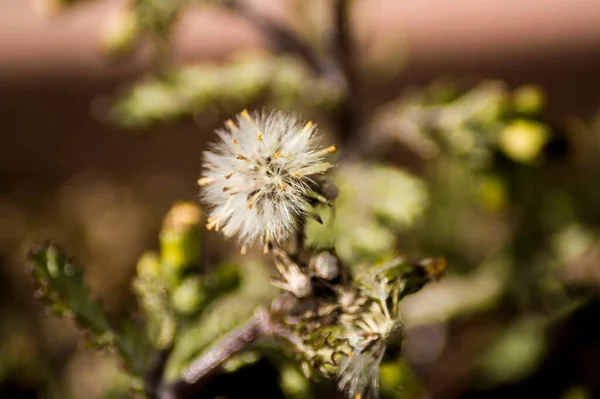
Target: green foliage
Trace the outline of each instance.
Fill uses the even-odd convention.
[[[400,397],[408,399],[420,397],[423,393],[423,390],[419,381],[410,369],[401,361],[395,362],[383,362],[380,368],[381,376],[381,390],[383,394],[392,397]]]
[[[249,261],[240,261],[240,265],[234,268],[238,272],[239,284],[236,289],[221,293],[205,306],[204,311],[188,323],[179,331],[175,347],[170,357],[166,375],[167,381],[177,378],[185,367],[204,350],[234,328],[253,316],[257,307],[276,297],[278,291],[268,283],[269,279],[268,273],[264,266],[260,263]],[[234,266],[225,264],[216,269],[230,269]]]
[[[147,336],[155,348],[160,349],[164,349],[170,346],[173,342],[175,334],[176,324],[176,319],[173,310],[170,308],[166,284],[161,275],[161,266],[160,259],[155,254],[147,253],[139,260],[137,268],[137,274],[132,284],[141,306],[147,316]]]
[[[104,31],[99,44],[104,52],[112,57],[122,57],[132,52],[142,37],[141,27],[134,9],[128,4],[109,17],[105,24]]]
[[[397,245],[396,238],[399,233],[409,229],[427,206],[427,194],[425,185],[420,179],[394,167],[374,164],[364,164],[355,163],[341,165],[333,172],[332,177],[340,191],[339,198],[336,202],[333,212],[327,209],[322,210],[320,214],[324,224],[310,220],[307,226],[307,244],[322,248],[332,248],[334,243],[339,256],[348,262],[380,257],[393,251]]]
[[[171,122],[185,116],[191,116],[224,108],[230,111],[244,108],[264,97],[284,108],[303,103],[309,106],[319,105],[332,107],[338,94],[325,82],[311,76],[307,70],[295,59],[283,56],[276,57],[259,53],[249,53],[238,57],[223,65],[203,64],[172,69],[163,71],[159,76],[152,76],[134,86],[118,98],[109,112],[108,119],[122,127],[132,129],[145,128],[157,123]]]
[[[517,321],[507,328],[498,339],[486,352],[482,357],[480,362],[480,366],[488,384],[493,384],[513,382],[521,378],[525,377],[533,371],[541,360],[543,356],[545,348],[545,338],[543,328],[544,327],[540,321],[523,319]]]
[[[512,159],[518,162],[529,163],[535,160],[550,137],[549,127],[534,119],[543,107],[543,95],[540,90],[532,86],[524,86],[511,92],[503,83],[495,81],[485,81],[467,89],[456,83],[441,81],[421,90],[413,90],[386,107],[374,120],[374,129],[380,129],[387,139],[400,142],[425,159],[433,159],[443,153],[462,158],[471,167],[481,169],[489,168],[493,159],[493,153],[499,147]]]
[[[310,384],[299,368],[290,364],[281,367],[280,376],[280,384],[286,396],[291,399],[307,399],[312,398]]]
[[[78,267],[62,252],[53,244],[45,244],[32,249],[29,255],[29,260],[38,289],[35,295],[46,303],[48,313],[64,317],[73,317],[82,328],[90,333],[88,341],[93,346],[114,348],[121,355],[128,370],[135,375],[142,376],[146,372],[149,358],[149,348],[140,325],[136,324],[131,320],[123,319],[115,321],[110,321],[98,302],[92,298],[90,292],[83,279],[83,271]]]
[[[112,57],[122,57],[128,55],[136,49],[144,39],[150,39],[157,51],[156,57],[160,60],[164,60],[173,31],[181,13],[189,6],[195,4],[215,4],[223,2],[223,0],[127,0],[107,21],[101,41],[101,45],[106,54]],[[72,2],[83,0],[66,0]],[[66,1],[64,0],[51,0],[55,1]]]
[[[522,119],[518,119],[511,122],[502,128],[498,142],[500,149],[511,159],[517,162],[525,164],[534,163],[539,160],[543,147],[549,139],[550,131],[548,127],[544,125],[534,121]]]
[[[568,389],[560,398],[563,399],[588,399],[592,397],[590,393],[584,388],[577,386],[573,386]]]
[[[202,212],[197,205],[189,203],[176,203],[166,216],[160,234],[160,255],[150,252],[143,255],[138,262],[136,277],[133,282],[133,287],[148,320],[147,334],[156,349],[164,349],[173,345],[177,328],[189,322],[191,318],[201,314],[210,303],[221,295],[237,288],[240,282],[239,268],[228,265],[222,265],[209,272],[202,272],[202,232],[201,227],[203,220]]]
[[[224,265],[209,272],[201,273],[202,236],[201,232],[202,212],[196,204],[181,203],[175,205],[166,217],[160,236],[161,250],[160,255],[149,252],[140,258],[133,284],[133,288],[145,316],[144,322],[128,317],[113,320],[106,315],[97,301],[93,299],[83,279],[83,270],[77,267],[53,244],[44,244],[32,250],[29,257],[32,271],[38,287],[35,295],[46,303],[49,314],[65,317],[73,317],[81,327],[88,332],[87,337],[88,344],[94,347],[115,349],[122,358],[126,367],[136,378],[130,381],[131,386],[139,391],[143,388],[141,379],[149,372],[151,355],[156,350],[165,350],[174,344],[176,330],[183,327],[185,332],[189,325],[195,325],[191,316],[199,315],[217,298],[238,287],[241,278],[238,267]],[[252,310],[257,302],[251,302]],[[186,352],[193,356],[194,352]]]
[[[140,27],[143,31],[149,32],[158,38],[163,39],[167,39],[170,33],[171,28],[174,24],[182,8],[190,2],[190,0],[135,0],[134,6],[137,16],[137,20]]]
[[[516,114],[526,116],[524,115],[534,116],[539,115],[545,106],[546,102],[545,94],[541,88],[532,84],[519,87],[513,91],[513,109]]]
[[[38,289],[35,295],[48,304],[45,312],[64,317],[75,317],[82,326],[97,334],[102,334],[110,330],[110,325],[98,302],[92,299],[90,292],[83,279],[83,270],[75,266],[71,260],[67,259],[66,255],[53,244],[43,244],[31,250],[29,260]]]

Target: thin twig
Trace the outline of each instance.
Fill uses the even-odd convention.
[[[286,53],[295,54],[305,61],[306,65],[316,73],[338,88],[345,84],[344,80],[332,61],[325,57],[320,56],[313,47],[300,37],[292,30],[287,27],[261,15],[242,1],[231,0],[224,3],[226,7],[247,21],[261,31],[268,40],[273,51],[281,53]]]
[[[243,351],[251,344],[261,337],[270,333],[269,319],[267,311],[260,309],[254,317],[230,333],[224,338],[206,351],[192,363],[189,367],[185,369],[180,380],[170,384],[164,388],[160,394],[160,399],[179,399],[187,396],[190,392],[195,391],[205,386],[212,377],[221,370],[221,366],[228,360],[235,355]]]
[[[299,218],[299,224],[300,228],[298,228],[295,234],[294,238],[293,255],[298,257],[304,249],[305,245],[306,234],[305,232],[307,220],[307,216],[302,214]]]
[[[354,154],[357,144],[361,140],[359,136],[362,130],[363,117],[360,99],[361,98],[359,73],[355,55],[355,44],[353,40],[349,16],[350,12],[350,0],[333,0],[333,21],[329,41],[329,51],[334,57],[338,69],[343,76],[345,83],[345,93],[333,116],[334,125],[346,149],[345,154]]]
[[[340,69],[341,69],[347,82],[349,91],[356,89],[358,84],[358,75],[354,55],[354,44],[352,39],[352,35],[349,17],[349,0],[334,0],[333,5],[333,22],[330,35],[330,53],[334,54]]]
[[[201,355],[189,366],[183,372],[180,380],[171,383],[162,388],[158,398],[163,399],[182,399],[205,387],[212,377],[222,370],[222,365],[229,359],[247,349],[249,345],[262,338],[271,337],[283,339],[300,351],[309,351],[298,337],[279,324],[272,321],[269,309],[260,308],[254,317],[230,333]],[[273,301],[275,307],[282,303],[288,303],[290,298],[289,292],[285,292]],[[288,306],[283,304],[284,309]]]
[[[158,393],[163,377],[167,362],[173,349],[173,345],[172,345],[155,353],[152,360],[149,371],[144,380],[144,389],[148,399],[158,399]]]

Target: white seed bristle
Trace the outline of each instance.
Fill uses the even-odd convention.
[[[402,324],[398,318],[392,317],[385,301],[373,301],[368,309],[356,316],[352,321],[345,323],[344,330],[345,338],[350,346],[352,355],[345,358],[341,363],[338,375],[338,387],[352,397],[359,395],[366,398],[378,398],[379,368],[388,342],[397,340],[402,330]]]
[[[299,227],[299,220],[309,212],[311,192],[309,176],[325,172],[333,166],[324,160],[325,156],[335,151],[335,146],[320,148],[315,137],[315,126],[310,122],[303,126],[296,116],[278,112],[253,116],[244,110],[237,118],[236,122],[229,120],[225,123],[225,129],[216,131],[221,140],[204,153],[204,170],[199,182],[203,189],[201,195],[203,201],[209,210],[209,227],[219,228],[226,237],[237,235],[243,247],[260,243],[267,249],[269,243],[280,243],[288,241]]]

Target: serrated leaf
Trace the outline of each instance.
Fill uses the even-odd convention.
[[[79,267],[75,266],[57,246],[52,244],[43,244],[31,250],[28,257],[29,263],[33,269],[35,280],[39,287],[35,295],[48,304],[54,314],[67,317],[74,316],[80,326],[96,334],[103,334],[111,330],[110,325],[98,302],[92,299],[90,292],[84,281],[83,272]]]
[[[139,376],[145,374],[150,354],[150,349],[141,326],[128,319],[124,318],[114,325],[107,318],[98,301],[93,299],[83,277],[83,270],[77,266],[54,244],[46,243],[33,248],[30,252],[28,258],[36,282],[39,287],[37,293],[38,298],[47,303],[53,314],[64,317],[73,317],[82,328],[87,332],[89,345],[93,347],[110,347],[116,349],[122,357],[127,368],[134,374]]]

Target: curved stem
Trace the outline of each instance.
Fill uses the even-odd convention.
[[[193,391],[197,390],[203,386],[220,370],[223,363],[244,350],[251,344],[261,337],[267,334],[271,329],[269,326],[270,322],[266,310],[260,310],[254,317],[241,326],[231,332],[209,349],[203,353],[185,369],[180,380],[170,384],[166,387],[160,395],[160,399],[176,399],[184,397]]]
[[[268,40],[273,50],[277,52],[295,54],[305,61],[307,66],[316,73],[332,83],[335,87],[339,87],[344,84],[344,80],[332,61],[328,58],[323,57],[308,43],[304,40],[291,29],[259,14],[252,8],[242,2],[233,0],[229,0],[224,3],[225,6],[250,23],[263,33]]]

